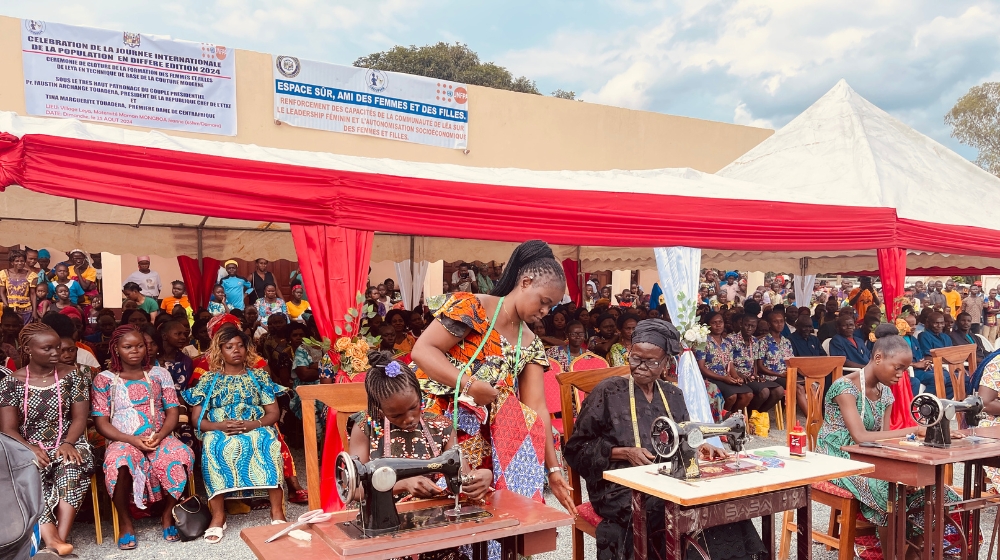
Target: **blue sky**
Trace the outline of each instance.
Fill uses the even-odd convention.
[[[951,139],[942,117],[970,86],[1000,78],[1000,2],[953,0],[648,0],[508,0],[500,3],[439,0],[165,0],[156,3],[107,0],[0,0],[0,14],[163,35],[265,52],[281,53],[346,64],[365,54],[394,46],[458,41],[466,43],[484,58],[535,80],[545,94],[557,88],[576,91],[585,101],[742,124],[781,127],[844,77],[863,96],[920,131],[971,158],[976,154]]]

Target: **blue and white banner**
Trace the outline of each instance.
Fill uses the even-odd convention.
[[[235,67],[235,52],[219,45],[175,40],[138,33],[122,32],[22,19],[22,54],[27,112],[31,115],[81,119],[108,123],[234,136],[237,130]]]
[[[293,126],[363,135],[455,149],[467,148],[468,124],[468,88],[464,84],[405,74],[304,60],[288,56],[273,56],[274,96],[274,119]]]

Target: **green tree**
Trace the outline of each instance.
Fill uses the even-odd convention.
[[[571,91],[566,91],[561,89],[557,89],[551,93],[552,96],[558,98],[570,100],[576,100],[576,95],[575,91],[569,90]]]
[[[359,58],[354,62],[354,66],[425,76],[433,78],[525,93],[541,95],[534,81],[523,76],[515,78],[510,71],[491,62],[481,62],[479,56],[466,45],[458,43],[450,44],[440,42],[434,45],[402,47],[396,46],[389,50],[370,54]]]
[[[1000,177],[1000,82],[988,82],[973,87],[961,97],[945,117],[945,123],[952,126],[952,136],[962,142],[979,150],[975,163],[985,170]]]

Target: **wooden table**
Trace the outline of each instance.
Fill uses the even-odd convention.
[[[647,559],[646,512],[644,506],[648,494],[665,500],[667,560],[685,559],[687,536],[710,527],[761,517],[764,547],[768,558],[774,558],[774,513],[796,509],[798,523],[797,558],[811,559],[812,540],[810,484],[841,477],[872,472],[873,466],[866,463],[811,453],[805,459],[789,458],[787,447],[777,446],[762,449],[774,450],[785,463],[785,467],[707,480],[682,481],[656,472],[656,465],[627,468],[604,472],[604,478],[632,489],[633,527],[635,560]]]
[[[479,529],[474,521],[421,530],[357,540],[349,538],[337,525],[356,518],[357,510],[340,512],[327,522],[302,528],[313,535],[311,542],[304,542],[285,536],[265,545],[264,541],[282,528],[263,526],[244,529],[240,535],[257,558],[264,560],[315,560],[331,558],[349,560],[378,560],[390,557],[401,557],[469,544],[473,545],[474,559],[486,559],[486,541],[496,540],[501,543],[503,560],[512,560],[516,554],[529,555],[556,550],[556,528],[573,525],[573,518],[567,513],[521,496],[509,490],[498,490],[487,497],[485,509],[493,514],[499,528]],[[400,512],[440,505],[454,504],[453,500],[438,499],[399,504],[398,508]],[[392,547],[389,551],[382,545],[392,541]]]
[[[963,445],[961,440],[953,440],[954,446],[946,449],[900,443],[900,437],[879,441],[884,447],[863,447],[856,445],[842,447],[853,457],[873,464],[875,468],[872,477],[889,482],[888,499],[889,543],[883,543],[883,556],[888,559],[905,550],[907,517],[906,512],[906,486],[923,487],[925,499],[924,510],[924,536],[923,559],[943,557],[933,544],[943,542],[945,513],[943,495],[945,486],[944,467],[956,463],[965,463],[963,501],[955,505],[955,510],[962,513],[964,527],[958,529],[964,532],[971,522],[972,527],[967,540],[967,558],[978,558],[980,527],[980,509],[991,503],[981,497],[985,484],[984,466],[1000,466],[1000,427],[976,428],[976,436],[994,439],[971,446]],[[957,430],[964,434],[970,434],[973,430]]]

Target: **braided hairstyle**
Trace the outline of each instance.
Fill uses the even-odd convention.
[[[365,386],[368,397],[368,416],[374,422],[380,422],[384,415],[380,403],[394,394],[400,393],[410,389],[414,390],[420,399],[422,392],[414,371],[401,362],[393,360],[389,352],[374,350],[369,352],[367,356],[370,367],[365,379]],[[387,374],[386,367],[393,363],[398,364],[400,373],[394,376]]]
[[[114,373],[122,373],[124,369],[119,355],[117,351],[117,347],[123,337],[129,333],[136,334],[145,345],[144,331],[137,326],[129,324],[125,324],[115,329],[112,334],[109,341],[110,359],[108,370]],[[151,367],[151,357],[147,348],[141,367],[145,371]]]
[[[566,278],[561,264],[556,260],[552,251],[548,244],[540,240],[530,240],[521,244],[513,251],[500,279],[498,280],[490,294],[494,296],[506,296],[514,290],[520,278],[527,275],[533,278],[550,277],[565,284]]]
[[[28,345],[36,336],[44,334],[49,334],[59,337],[58,333],[49,326],[43,323],[30,323],[22,328],[18,336],[18,343],[24,363],[27,364],[30,360]]]

